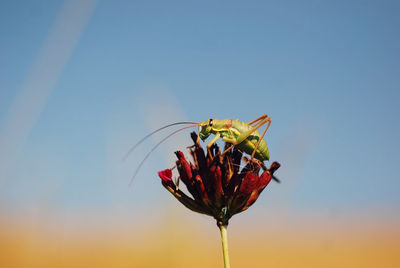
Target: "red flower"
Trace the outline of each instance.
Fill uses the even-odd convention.
[[[211,148],[211,154],[205,155],[204,151],[198,141],[197,134],[193,132],[191,136],[195,144],[191,148],[191,154],[194,160],[194,164],[188,162],[181,151],[174,152],[178,159],[176,163],[179,174],[179,180],[183,182],[191,196],[189,196],[179,189],[172,179],[172,169],[168,169],[158,172],[158,174],[162,180],[162,185],[169,191],[184,205],[188,208],[199,213],[206,214],[214,217],[217,221],[217,225],[227,225],[230,218],[234,215],[247,209],[256,201],[260,194],[272,179],[274,173],[280,166],[279,162],[274,162],[269,169],[266,169],[259,175],[260,168],[265,165],[257,160],[250,160],[244,157],[246,164],[241,170],[240,165],[242,161],[242,153],[235,147],[223,155],[215,143]],[[229,144],[224,147],[228,148]]]

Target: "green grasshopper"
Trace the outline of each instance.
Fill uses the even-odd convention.
[[[242,122],[238,120],[227,119],[223,120],[212,119],[202,122],[178,122],[167,125],[156,130],[147,135],[134,145],[127,153],[124,158],[125,159],[140,144],[146,139],[152,135],[166,128],[177,125],[185,124],[190,125],[176,130],[168,135],[155,145],[142,161],[139,165],[131,181],[135,178],[140,168],[153,151],[162,143],[170,137],[179,132],[185,129],[197,126],[199,134],[198,137],[204,141],[212,134],[216,135],[207,145],[207,149],[210,154],[210,147],[221,138],[226,142],[233,145],[226,150],[221,154],[224,154],[235,146],[240,150],[250,155],[252,160],[254,158],[261,161],[261,165],[264,169],[263,161],[269,160],[269,151],[266,142],[263,138],[271,123],[271,118],[265,114],[248,123]],[[258,133],[258,129],[267,123],[267,124],[262,134]]]
[[[199,129],[199,137],[204,141],[212,134],[216,135],[207,145],[207,149],[210,150],[210,148],[220,137],[224,141],[233,145],[224,152],[224,153],[230,150],[234,145],[240,150],[250,155],[252,159],[255,158],[263,162],[264,161],[269,160],[269,151],[266,143],[263,137],[265,134],[271,123],[271,119],[266,114],[248,123],[242,122],[238,120],[226,119],[224,120],[210,119],[204,122],[198,123]],[[265,124],[268,123],[261,136],[257,130]]]

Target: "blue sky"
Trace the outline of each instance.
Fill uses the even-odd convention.
[[[157,127],[180,120],[202,121],[212,117],[220,119],[229,118],[250,121],[265,113],[271,116],[272,124],[266,136],[272,159],[283,163],[278,175],[282,180],[282,185],[273,185],[259,202],[259,208],[285,204],[292,210],[384,211],[398,211],[400,202],[400,182],[397,171],[400,129],[398,122],[399,109],[400,61],[400,4],[396,1],[220,1],[167,1],[1,1],[0,10],[0,144],[15,144],[0,149],[0,160],[7,164],[8,172],[0,178],[0,203],[3,210],[23,214],[26,209],[54,206],[60,211],[97,210],[146,206],[155,206],[162,201],[171,199],[160,185],[155,173],[171,164],[175,147],[189,145],[188,133],[181,135],[158,150],[146,163],[132,187],[127,186],[141,157],[164,135],[158,136],[146,143],[123,164],[120,159],[133,143]],[[11,123],[19,133],[4,134]],[[30,97],[20,102],[23,91]]]

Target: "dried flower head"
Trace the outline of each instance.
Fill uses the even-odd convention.
[[[255,159],[251,160],[243,156],[241,152],[235,147],[222,154],[217,144],[214,144],[206,155],[199,142],[197,134],[193,132],[191,135],[194,145],[190,147],[190,151],[195,163],[191,163],[186,160],[183,153],[179,151],[175,152],[177,157],[176,166],[179,173],[179,180],[175,183],[172,178],[172,169],[166,169],[157,173],[162,181],[162,185],[170,192],[184,205],[188,208],[196,212],[212,216],[216,219],[219,226],[228,224],[229,219],[234,215],[247,209],[256,201],[260,194],[272,179],[274,173],[281,165],[277,162],[273,162],[270,168],[265,170],[259,175],[260,169],[265,164]],[[179,181],[183,182],[191,196],[189,196],[179,189]],[[243,158],[246,164],[241,170],[240,166]],[[230,147],[230,144],[226,144],[225,149]]]

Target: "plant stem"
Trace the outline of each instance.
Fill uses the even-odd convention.
[[[219,225],[220,229],[222,245],[224,261],[224,268],[230,268],[229,257],[228,248],[227,231],[227,225]]]

